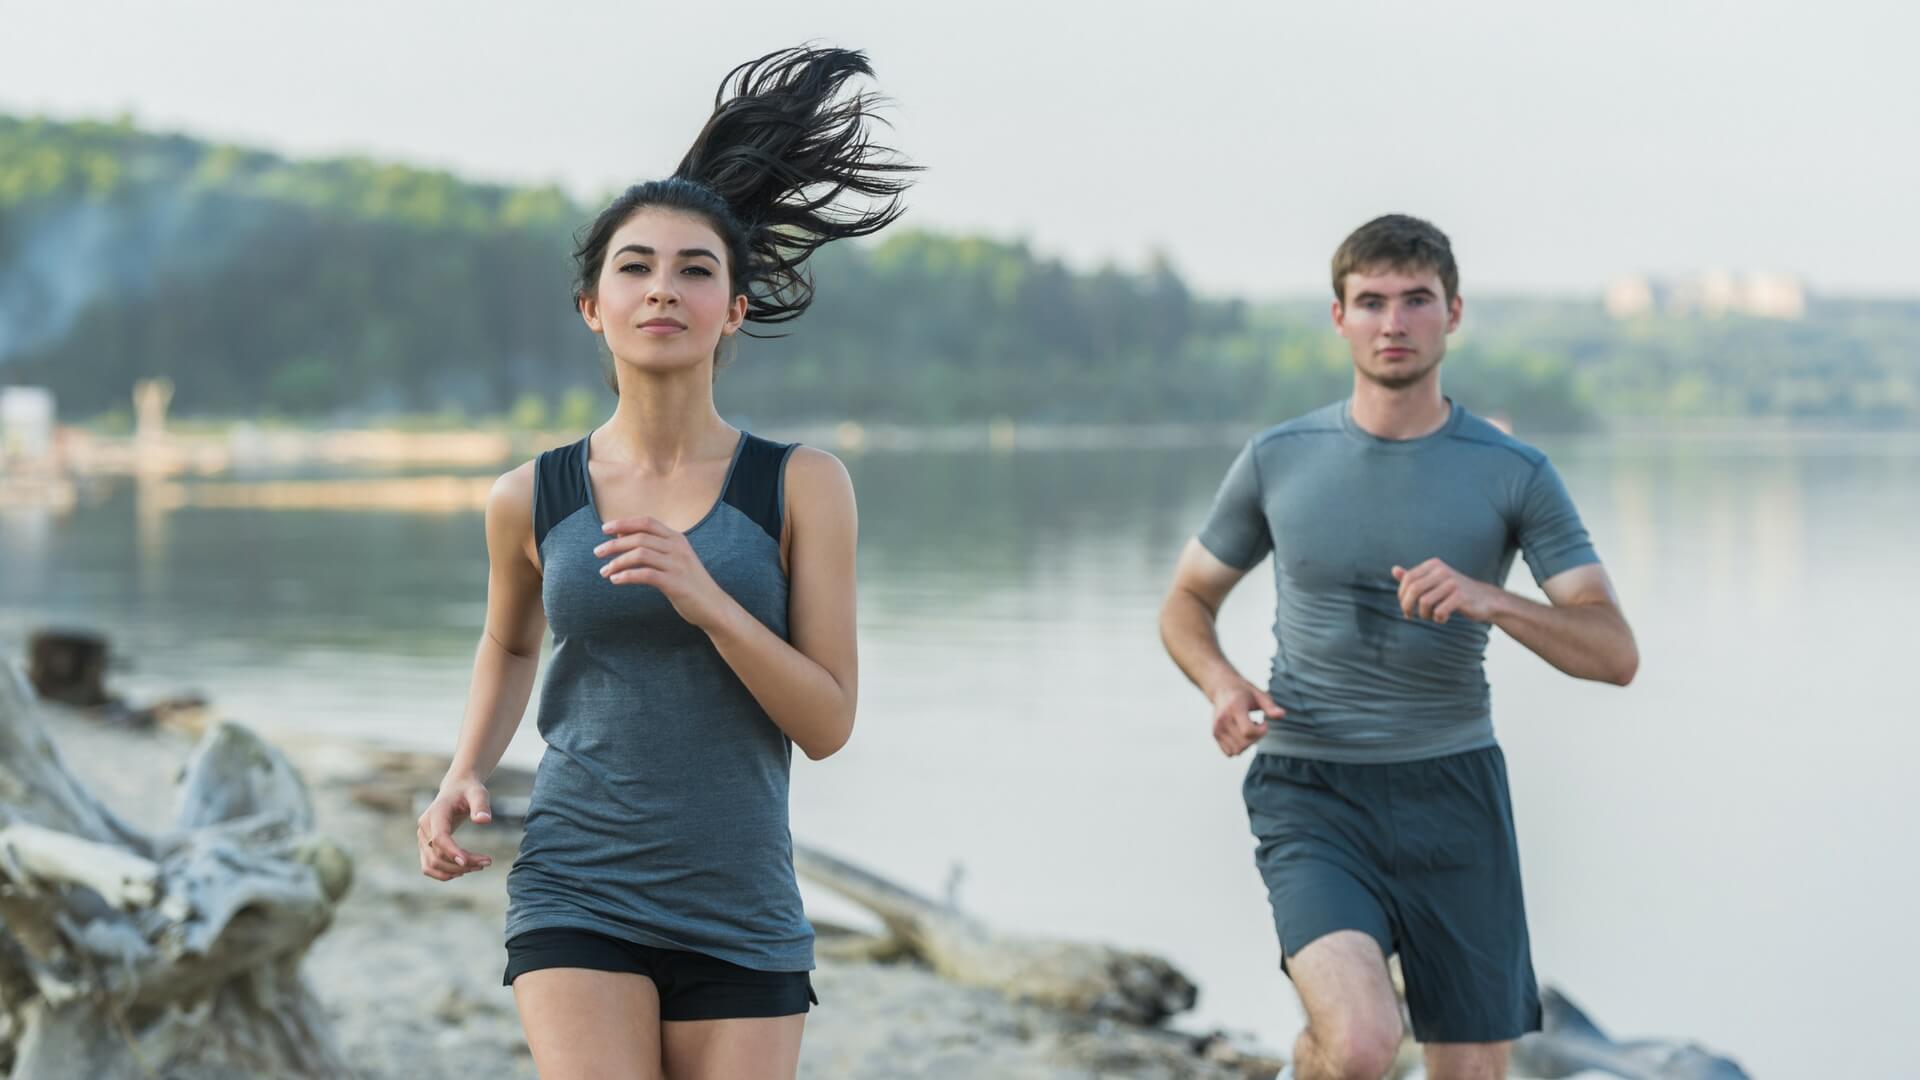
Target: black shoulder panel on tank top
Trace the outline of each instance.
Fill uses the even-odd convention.
[[[749,517],[777,542],[781,539],[783,522],[784,463],[796,444],[779,444],[748,434],[722,499]]]
[[[542,452],[536,459],[536,487],[534,499],[534,533],[537,550],[551,528],[588,503],[588,492],[585,469],[587,441],[584,437],[580,442]]]

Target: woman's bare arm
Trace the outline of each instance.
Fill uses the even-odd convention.
[[[487,867],[492,859],[462,849],[452,839],[453,830],[465,819],[490,821],[490,801],[484,784],[505,751],[525,711],[537,673],[539,649],[547,625],[541,600],[541,578],[532,536],[534,465],[530,462],[497,479],[485,511],[489,572],[485,625],[475,658],[465,713],[453,759],[435,800],[419,821],[422,872],[441,881]]]
[[[844,746],[852,733],[857,701],[856,586],[857,510],[851,481],[841,461],[825,451],[800,446],[788,462],[785,488],[789,546],[789,640],[783,641],[737,604],[708,632],[718,650],[772,719],[810,759],[823,759]]]

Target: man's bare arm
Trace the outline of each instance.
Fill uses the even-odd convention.
[[[1266,734],[1268,724],[1250,719],[1256,710],[1270,719],[1285,715],[1264,689],[1245,679],[1226,658],[1217,639],[1216,620],[1221,603],[1247,572],[1222,562],[1194,539],[1183,549],[1159,619],[1162,642],[1178,667],[1199,688],[1213,706],[1213,733],[1216,743],[1227,756],[1238,755]]]
[[[1492,623],[1559,670],[1575,677],[1627,686],[1637,674],[1639,658],[1633,634],[1621,610],[1609,577],[1601,564],[1592,563],[1564,571],[1541,583],[1551,604],[1541,604],[1500,587],[1470,578],[1434,558],[1411,569],[1393,568],[1404,614],[1443,623],[1455,614]]]

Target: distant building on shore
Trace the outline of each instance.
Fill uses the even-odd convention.
[[[62,472],[55,427],[55,395],[47,388],[24,386],[0,386],[0,509],[25,508],[35,510],[71,511],[77,501],[76,485]]]
[[[1620,276],[1612,281],[1605,292],[1605,308],[1612,318],[1622,320],[1658,314],[1681,318],[1697,317],[1718,318],[1729,314],[1794,321],[1805,316],[1806,292],[1802,281],[1791,275],[1760,272],[1735,273],[1715,271],[1680,278],[1663,279],[1639,275]]]
[[[55,412],[55,397],[49,389],[27,386],[0,386],[0,462],[40,463],[50,458],[53,447]]]

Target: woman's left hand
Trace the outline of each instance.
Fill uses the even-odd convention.
[[[732,599],[713,581],[685,535],[650,517],[618,519],[602,526],[610,538],[593,549],[596,556],[609,560],[599,569],[602,576],[615,585],[651,585],[665,594],[679,615],[689,623],[706,630],[718,624]]]

